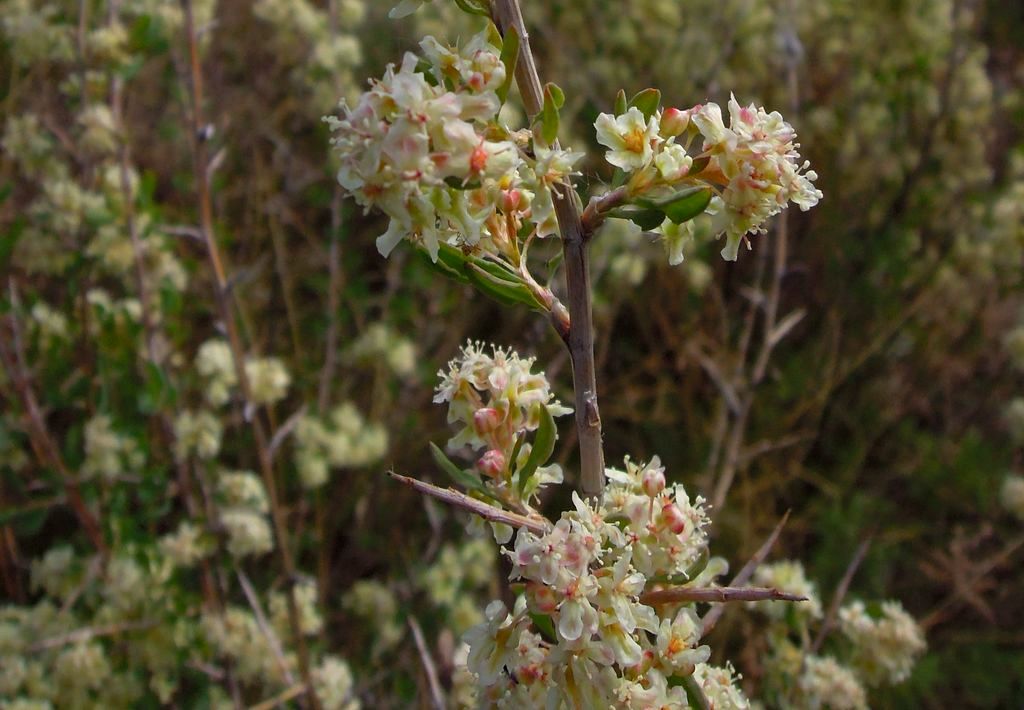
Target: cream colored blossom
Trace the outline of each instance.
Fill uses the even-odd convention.
[[[253,403],[267,405],[272,404],[284,398],[287,394],[287,390],[291,382],[291,378],[283,362],[278,358],[270,357],[251,358],[246,361],[245,366],[246,376],[248,380],[251,399]]]
[[[631,107],[626,113],[619,116],[608,114],[600,114],[595,123],[598,142],[610,149],[605,156],[606,160],[613,165],[627,171],[642,169],[650,163],[653,157],[653,145],[661,140],[658,131],[658,121],[653,117],[647,119],[637,107]]]
[[[213,459],[220,450],[223,427],[221,423],[212,413],[202,410],[197,411],[189,410],[184,410],[175,418],[174,429],[176,439],[175,448],[177,456],[184,458],[192,453],[202,459]]]
[[[1024,476],[1012,474],[1005,478],[1000,491],[1000,500],[1002,504],[1007,510],[1018,518],[1024,521]]]
[[[803,706],[810,710],[865,710],[868,706],[865,692],[855,674],[848,668],[841,665],[830,657],[809,656],[805,660],[805,669],[798,681],[798,687]]]
[[[854,665],[868,684],[873,685],[899,683],[907,679],[917,660],[926,648],[923,632],[914,619],[904,611],[900,602],[890,601],[882,603],[882,616],[876,620],[868,614],[863,602],[856,601],[840,609],[839,616],[840,626],[844,635],[854,644]]]
[[[232,388],[237,384],[237,376],[231,350],[227,342],[222,339],[216,338],[204,342],[200,347],[196,355],[195,364],[196,369],[205,380],[204,394],[208,402],[214,406],[221,406],[229,401]]]

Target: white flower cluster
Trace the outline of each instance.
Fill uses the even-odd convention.
[[[323,623],[318,607],[318,598],[316,584],[310,581],[303,581],[295,586],[294,591],[300,629],[303,634],[314,635],[321,630]],[[269,603],[270,617],[271,623],[279,638],[288,639],[291,635],[291,626],[286,592],[275,591],[271,593]]]
[[[261,480],[253,473],[245,471],[220,473],[218,484],[218,493],[221,499],[220,520],[227,534],[227,551],[234,557],[257,556],[268,552],[274,548],[273,536],[267,516],[269,509],[266,491]]]
[[[354,679],[348,664],[342,659],[332,656],[326,656],[317,667],[312,670],[313,683],[320,703],[327,710],[359,710],[361,705],[355,695]]]
[[[352,344],[345,354],[351,361],[363,363],[374,362],[383,362],[396,375],[403,377],[413,374],[416,364],[416,350],[414,344],[408,339],[401,336],[384,323],[373,323]]]
[[[145,462],[144,454],[133,439],[114,430],[111,417],[99,413],[85,424],[85,460],[82,465],[82,474],[86,476],[100,476],[110,483],[127,474],[136,474]]]
[[[246,377],[249,383],[250,394],[253,404],[270,405],[284,398],[291,381],[290,376],[282,361],[275,357],[265,357],[261,358],[249,358],[245,363]]]
[[[282,682],[283,678],[280,667],[266,637],[253,614],[246,608],[232,606],[225,609],[223,613],[205,612],[200,619],[200,628],[206,640],[220,657],[230,659],[239,679],[244,682],[272,679],[276,682]],[[294,667],[294,658],[285,657],[290,666]]]
[[[866,710],[868,706],[865,691],[856,675],[847,667],[837,662],[834,658],[827,656],[808,656],[804,663],[804,671],[800,676],[797,684],[800,695],[800,706],[809,710]]]
[[[232,389],[237,385],[237,373],[235,369],[230,347],[227,342],[219,338],[215,338],[205,342],[200,346],[195,359],[195,368],[204,379],[204,395],[209,403],[215,407],[223,405],[229,401]]]
[[[512,498],[527,500],[544,485],[562,482],[562,469],[556,464],[539,467],[529,481],[514,487],[513,477],[530,455],[533,446],[525,440],[527,433],[537,430],[544,416],[556,417],[573,412],[553,397],[545,374],[530,372],[536,359],[520,357],[516,352],[491,345],[489,355],[482,343],[469,341],[460,351],[460,355],[449,362],[447,368],[438,372],[441,381],[435,390],[434,403],[449,403],[447,421],[462,428],[447,442],[450,449],[467,446],[476,451],[484,450],[476,465],[488,487],[502,499]]]
[[[510,578],[526,583],[511,615],[500,601],[493,602],[486,610],[487,620],[464,636],[470,647],[466,666],[477,678],[479,700],[490,707],[687,707],[686,689],[669,679],[691,675],[710,656],[710,648],[700,645],[701,623],[692,607],[671,605],[664,616],[639,600],[647,585],[665,579],[695,581],[709,575],[706,571],[698,577],[695,568],[707,546],[702,498],[692,502],[681,485],[666,487],[664,472],[656,458],[644,467],[627,462],[626,471],[608,470],[609,484],[603,504],[594,508],[574,494],[575,509],[565,513],[551,531],[541,536],[521,528],[510,556],[513,566]],[[719,697],[736,697],[745,708],[739,689],[719,690]],[[724,675],[702,676],[701,684],[721,683]]]
[[[221,421],[210,412],[203,410],[183,410],[175,419],[174,426],[176,455],[180,458],[186,457],[191,453],[202,459],[208,460],[214,458],[220,450],[223,428]]]
[[[727,242],[721,253],[726,260],[736,260],[739,245],[747,233],[765,232],[763,223],[792,202],[806,210],[818,203],[823,194],[812,185],[817,173],[807,170],[808,162],[800,163],[795,131],[777,112],[768,113],[754,105],[741,107],[733,96],[728,103],[730,125],[725,127],[721,108],[712,102],[685,110],[670,108],[646,116],[636,105],[619,115],[600,114],[595,123],[598,141],[607,148],[606,161],[628,173],[628,196],[663,196],[687,187],[707,187],[714,193],[705,211],[715,236],[726,235]],[[670,263],[677,264],[683,260],[683,247],[695,233],[693,219],[677,224],[667,219],[662,228]],[[699,134],[704,139],[700,151],[690,155],[690,145]]]
[[[221,406],[230,400],[233,388],[238,385],[238,376],[229,344],[221,338],[214,338],[203,343],[197,352],[195,359],[195,367],[204,380],[204,395],[209,404],[215,407]],[[246,377],[248,381],[252,403],[259,405],[270,405],[284,398],[291,383],[291,378],[282,360],[275,357],[248,357],[244,363]]]
[[[70,332],[67,318],[64,313],[53,308],[43,301],[37,301],[33,306],[30,313],[33,323],[37,329],[41,343],[46,347],[67,340]]]
[[[698,664],[695,668],[693,677],[703,692],[710,708],[714,710],[747,710],[752,707],[750,702],[738,687],[738,681],[742,678],[728,662],[726,666],[720,667],[709,664]]]
[[[331,411],[328,417],[322,418],[311,415],[304,415],[296,427],[295,462],[302,485],[310,490],[326,484],[330,468],[361,468],[380,460],[386,454],[388,446],[388,433],[382,425],[368,422],[352,402],[344,402]]]
[[[330,12],[307,0],[258,0],[253,5],[253,13],[268,23],[272,31],[276,51],[282,55],[283,65],[293,67],[292,80],[312,94],[311,106],[323,107],[336,100],[340,90],[348,90],[359,85],[352,71],[363,59],[358,31],[366,12],[366,3],[362,0],[341,0],[333,4]]]
[[[1006,477],[1000,491],[1000,499],[1002,504],[1008,511],[1024,522],[1024,476],[1012,474]]]
[[[853,601],[839,610],[839,625],[846,643],[833,643],[835,655],[817,655],[810,652],[809,639],[813,637],[811,621],[820,621],[823,615],[815,584],[807,578],[802,564],[793,560],[760,566],[753,577],[753,583],[808,597],[801,605],[786,608],[787,614],[779,614],[763,601],[750,605],[773,620],[768,632],[769,651],[763,658],[767,690],[778,705],[813,709],[836,708],[859,710],[869,707],[866,687],[897,684],[906,680],[926,646],[922,630],[898,602],[892,601],[881,604],[881,618],[873,618],[862,601]]]
[[[181,523],[175,531],[160,538],[159,543],[159,549],[175,566],[187,568],[193,566],[212,552],[212,544],[204,535],[202,530],[198,526],[186,521]]]
[[[785,560],[774,563],[760,565],[754,572],[753,581],[756,586],[775,588],[781,591],[807,598],[806,601],[794,607],[785,607],[769,602],[753,602],[753,607],[773,619],[780,620],[793,608],[797,613],[812,619],[820,619],[822,615],[822,607],[815,583],[807,578],[802,562],[795,560]]]
[[[896,600],[881,604],[882,616],[876,619],[868,614],[863,602],[856,601],[839,610],[839,618],[842,632],[854,645],[854,666],[869,685],[891,684],[900,683],[909,677],[915,663],[927,647],[921,628]]]
[[[531,223],[540,237],[557,232],[550,186],[571,173],[579,154],[535,148],[533,157],[525,149],[529,133],[513,134],[496,121],[501,102],[497,92],[506,84],[506,70],[487,32],[476,35],[462,47],[449,47],[428,36],[419,44],[424,56],[407,53],[398,71],[392,65],[352,109],[342,100],[343,118],[325,117],[335,135],[333,143],[342,162],[337,179],[365,208],[377,207],[390,217],[390,226],[377,240],[378,250],[386,257],[403,238],[423,246],[436,262],[441,241],[486,253],[506,256],[518,264],[520,228]]]
[[[375,657],[395,646],[401,639],[404,633],[404,627],[398,620],[399,603],[391,587],[376,580],[359,580],[353,584],[343,598],[343,607],[351,613],[365,622],[372,632],[371,654]]]
[[[443,546],[435,561],[418,576],[418,586],[424,590],[432,603],[446,614],[448,625],[454,633],[459,634],[483,621],[474,593],[486,587],[494,578],[496,563],[493,544],[486,538],[478,536],[457,547],[448,543]]]

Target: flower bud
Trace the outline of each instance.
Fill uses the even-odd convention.
[[[680,110],[675,108],[666,108],[662,114],[660,124],[660,135],[664,138],[668,138],[680,135],[686,130],[689,124],[689,112]]]
[[[504,473],[506,466],[506,460],[504,454],[500,451],[496,449],[490,449],[482,456],[477,463],[477,468],[485,475],[491,478],[498,478]]]
[[[653,467],[649,466],[644,470],[641,481],[642,488],[649,497],[654,498],[663,491],[666,485],[666,481],[663,467]]]
[[[475,432],[479,435],[483,436],[492,432],[500,425],[502,417],[496,408],[488,407],[484,407],[476,411],[473,416],[473,424]]]
[[[504,212],[509,213],[517,210],[522,200],[522,193],[517,189],[511,189],[502,192],[502,207]]]
[[[666,503],[662,509],[662,518],[669,529],[676,534],[681,534],[687,527],[687,519],[680,508],[675,503]]]

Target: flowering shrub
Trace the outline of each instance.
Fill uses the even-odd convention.
[[[1024,435],[1016,286],[1022,164],[1012,147],[1020,105],[1012,19],[993,23],[985,6],[929,0],[857,8],[841,3],[640,0],[619,5],[610,23],[600,2],[525,2],[529,37],[503,0],[312,1],[71,3],[0,0],[0,122],[0,706],[398,707],[500,705],[705,706],[853,707],[941,697],[987,706],[1011,703],[1013,650],[961,638],[964,623],[1014,624],[1021,488],[1015,448]],[[808,563],[766,563],[761,552],[727,584],[720,554],[743,556],[790,506],[796,522],[783,540]],[[879,543],[850,590],[828,604],[816,590],[839,577],[852,533],[876,527]],[[382,467],[429,477],[428,438],[434,463],[459,489],[419,488],[475,516],[469,521],[386,481]],[[431,374],[467,336],[516,345],[534,358],[471,341],[443,370],[436,396],[449,412],[449,440],[428,410]],[[422,34],[430,36],[361,94],[360,82]],[[559,337],[546,339],[525,310],[496,318],[498,304],[539,310]],[[335,148],[326,162],[321,114],[341,95],[347,102],[330,122]],[[882,588],[923,618],[920,627],[896,604],[848,601]],[[601,444],[647,461],[606,467]],[[528,82],[537,65],[564,86]],[[933,520],[957,520],[955,535]]]

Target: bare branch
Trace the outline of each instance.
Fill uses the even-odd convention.
[[[554,206],[563,244],[565,274],[568,294],[569,330],[566,340],[572,360],[576,418],[580,452],[580,489],[586,497],[593,499],[602,497],[605,481],[601,423],[598,405],[594,353],[594,339],[592,315],[592,298],[587,247],[589,234],[583,227],[577,194],[571,184],[564,182],[553,187]],[[520,38],[520,49],[515,74],[525,108],[531,118],[541,111],[543,103],[542,89],[518,0],[494,0],[492,4],[494,20],[503,34],[513,28]]]
[[[806,601],[806,597],[781,591],[775,588],[751,587],[710,587],[706,588],[678,587],[648,592],[640,595],[639,599],[642,604],[652,605],[692,602],[742,602],[771,600],[799,602]]]
[[[813,655],[818,652],[831,629],[838,614],[839,609],[852,581],[854,575],[861,564],[872,542],[872,536],[869,536],[860,543],[843,576],[836,589],[829,607],[817,634],[809,651],[809,655]]]
[[[410,615],[407,621],[412,632],[415,644],[421,660],[431,693],[431,700],[434,710],[445,710],[446,706],[443,692],[437,674],[436,668],[425,641],[421,627],[415,617]]]
[[[421,493],[428,495],[454,507],[461,508],[492,522],[505,524],[517,528],[525,528],[539,535],[546,534],[551,528],[550,522],[543,518],[522,515],[504,510],[450,488],[445,489],[413,478],[404,476],[388,470],[388,475],[397,481]]]
[[[730,584],[732,586],[741,586],[747,583],[756,569],[765,559],[777,540],[790,515],[790,511],[787,511],[768,537],[761,546],[739,572],[735,575]],[[708,635],[724,612],[725,606],[715,606],[702,619],[702,637]]]

